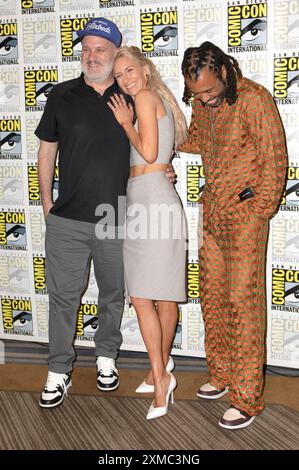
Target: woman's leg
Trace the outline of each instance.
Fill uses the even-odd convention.
[[[163,359],[166,367],[168,360],[175,334],[178,320],[178,306],[176,302],[170,301],[157,301],[158,313],[161,325],[162,331],[162,349]]]
[[[150,359],[152,375],[155,388],[155,392],[154,407],[160,407],[165,406],[166,402],[165,398],[170,381],[170,377],[167,373],[165,367],[162,354],[162,329],[161,322],[152,300],[133,297],[131,297],[131,301],[136,311],[141,333]]]
[[[157,311],[159,318],[161,326],[162,334],[162,354],[165,367],[166,367],[175,334],[178,318],[178,306],[176,302],[170,301],[157,301],[157,305],[158,309]],[[153,380],[152,371],[150,371],[146,380],[146,384],[153,384]]]

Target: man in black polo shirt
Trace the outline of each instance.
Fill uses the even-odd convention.
[[[119,384],[118,372],[114,364],[122,339],[120,328],[124,297],[122,258],[122,239],[117,236],[113,239],[98,239],[95,232],[95,225],[100,218],[94,215],[98,204],[108,204],[115,209],[117,226],[117,208],[119,196],[125,196],[129,169],[129,143],[124,131],[115,119],[107,103],[113,93],[120,92],[112,74],[116,49],[121,45],[121,34],[114,22],[101,18],[93,18],[88,21],[84,29],[78,32],[82,45],[81,63],[83,72],[79,78],[59,84],[51,91],[41,120],[36,130],[40,143],[38,161],[40,188],[44,213],[46,220],[46,254],[47,284],[49,295],[49,370],[46,384],[40,398],[40,407],[52,408],[62,403],[71,383],[72,364],[75,358],[73,343],[76,325],[76,315],[82,293],[87,283],[90,259],[92,258],[99,291],[98,305],[99,311],[99,325],[94,337],[98,370],[97,385],[100,390],[108,391],[116,389]],[[58,149],[59,153],[59,196],[54,205],[52,199],[52,182]]]

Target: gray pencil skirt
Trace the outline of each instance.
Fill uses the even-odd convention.
[[[128,180],[127,198],[126,237],[124,241],[123,249],[126,296],[157,300],[186,302],[186,264],[187,226],[185,214],[179,197],[172,183],[169,182],[164,173],[159,171],[132,178]]]

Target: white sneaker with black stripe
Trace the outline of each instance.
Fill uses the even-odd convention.
[[[71,377],[71,372],[64,374],[60,374],[52,372],[48,372],[47,382],[42,393],[40,397],[39,405],[44,408],[53,408],[58,406],[63,403],[64,398],[67,394],[67,390],[72,386]]]
[[[98,373],[97,374],[97,388],[102,391],[112,391],[118,388],[119,384],[119,378],[118,371],[115,365],[115,359],[99,356],[96,361]]]

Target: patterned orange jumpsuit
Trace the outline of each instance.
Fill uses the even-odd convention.
[[[265,359],[265,330],[266,308],[265,283],[265,264],[268,233],[268,221],[277,209],[284,185],[287,161],[284,131],[277,109],[270,94],[265,88],[243,77],[237,84],[238,100],[231,106],[225,101],[216,113],[215,120],[211,120],[208,106],[204,106],[199,99],[194,101],[188,140],[181,146],[180,151],[201,154],[206,178],[205,189],[202,199],[204,208],[203,225],[203,242],[200,255],[201,260],[202,306],[205,329],[205,348],[208,366],[211,377],[210,383],[219,389],[229,385],[231,404],[253,416],[261,412],[264,406],[263,395],[263,366]]]

